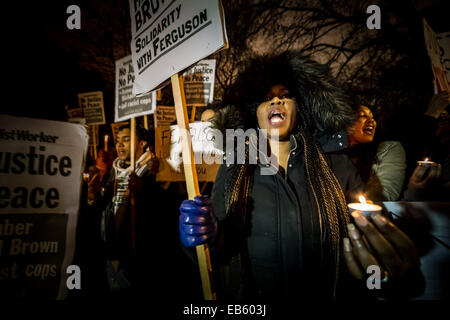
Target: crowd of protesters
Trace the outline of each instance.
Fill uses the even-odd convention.
[[[87,273],[84,279],[88,294],[106,297],[126,297],[149,296],[153,293],[173,298],[201,298],[201,285],[193,247],[206,242],[210,247],[218,298],[228,299],[260,299],[295,298],[336,300],[348,298],[367,299],[375,295],[364,287],[364,271],[370,265],[380,265],[386,285],[379,295],[385,298],[399,297],[407,298],[419,295],[423,287],[417,251],[413,242],[395,224],[389,215],[380,214],[368,219],[359,213],[348,214],[347,204],[363,194],[373,202],[392,201],[448,201],[450,192],[450,119],[448,115],[449,92],[435,94],[417,123],[411,123],[411,130],[419,130],[424,138],[415,148],[422,150],[421,156],[411,159],[401,141],[385,141],[377,137],[377,127],[383,126],[371,110],[374,106],[356,104],[333,77],[327,67],[302,56],[298,52],[290,51],[277,56],[254,58],[219,102],[203,113],[201,121],[210,121],[215,128],[224,132],[228,129],[249,129],[266,130],[265,142],[275,155],[274,175],[261,175],[263,154],[258,154],[257,164],[250,164],[248,157],[252,142],[247,144],[246,163],[220,166],[214,185],[210,183],[203,195],[188,201],[183,184],[158,182],[155,178],[159,164],[154,152],[154,137],[149,130],[137,127],[135,170],[130,169],[130,126],[119,128],[114,150],[99,152],[97,159],[86,164],[91,177],[86,181],[81,205],[76,258]]]

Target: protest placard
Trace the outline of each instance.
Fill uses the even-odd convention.
[[[131,118],[145,115],[153,113],[155,111],[156,103],[156,93],[154,92],[137,97],[133,94],[132,90],[135,77],[133,68],[131,55],[130,55],[116,61],[116,76],[115,99],[115,122],[127,120]]]
[[[85,126],[71,123],[6,116],[0,116],[0,136],[2,148],[0,152],[0,230],[0,296],[19,299],[29,298],[50,299],[62,299],[66,294],[67,267],[72,263],[75,246],[75,236],[84,163],[87,150],[88,137]]]
[[[68,119],[77,118],[82,118],[83,116],[83,112],[81,107],[75,108],[70,108],[67,106],[66,105],[66,110]]]
[[[189,106],[203,107],[213,102],[214,94],[214,89],[215,71],[216,61],[213,59],[209,59],[200,61],[190,69],[183,74],[183,80],[185,92],[186,105]]]
[[[444,33],[440,33],[436,34],[436,38],[439,45],[442,65],[447,77],[447,81],[449,84],[449,88],[450,86],[450,32],[442,32]]]
[[[155,127],[167,126],[171,126],[176,120],[175,107],[173,106],[158,106],[156,107],[156,111],[154,114],[154,119]]]
[[[130,10],[132,26],[132,37],[131,46],[133,65],[136,77],[133,88],[133,93],[139,95],[153,90],[174,74],[181,71],[218,50],[228,46],[224,23],[223,11],[219,0],[198,0],[184,1],[180,0],[166,1],[152,1],[152,5],[146,0],[130,0]]]
[[[80,108],[82,108],[84,116],[86,120],[86,125],[96,125],[105,124],[104,106],[103,97],[103,92],[99,91],[94,91],[96,92],[92,92],[82,93],[78,94],[79,104]]]
[[[199,181],[214,181],[222,159],[222,150],[216,148],[215,144],[217,133],[211,127],[211,123],[206,122],[189,123],[192,142],[192,146],[194,153],[194,160],[196,164],[197,175]],[[156,156],[159,158],[160,164],[156,179],[158,181],[184,181],[182,150],[179,127],[175,125],[170,126],[156,127],[156,139],[155,144]]]
[[[428,24],[425,19],[423,19],[424,35],[427,51],[431,61],[432,69],[434,76],[435,94],[444,91],[450,91],[450,86],[449,81],[448,70],[446,70],[444,60],[444,54],[438,42],[436,34]]]
[[[132,39],[131,43],[132,59],[136,77],[133,87],[133,93],[137,95],[144,94],[155,89],[160,86],[170,77],[177,121],[180,131],[184,171],[188,198],[192,200],[199,192],[198,182],[195,164],[189,163],[188,159],[194,156],[191,146],[183,81],[182,76],[178,73],[220,49],[228,46],[223,11],[220,0],[194,0],[188,1],[176,0],[168,1],[130,0],[130,12],[132,24]],[[212,272],[207,243],[196,247],[204,297],[207,301],[217,298],[211,283]]]

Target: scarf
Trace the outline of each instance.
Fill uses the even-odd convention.
[[[115,172],[115,183],[114,188],[115,192],[112,200],[113,204],[114,212],[115,215],[120,206],[129,202],[129,193],[128,186],[129,176],[131,173],[131,166],[125,167],[124,169],[125,164],[123,160],[116,158],[113,163],[113,167]],[[135,163],[135,173],[138,177],[142,177],[148,170],[149,166],[151,162],[151,155],[149,152],[145,152]]]

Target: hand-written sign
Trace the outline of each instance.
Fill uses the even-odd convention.
[[[135,77],[132,62],[131,55],[116,61],[116,75],[115,110],[115,122],[127,120],[131,118],[145,115],[153,113],[155,111],[156,103],[156,94],[155,92],[137,97],[132,93],[132,90]]]

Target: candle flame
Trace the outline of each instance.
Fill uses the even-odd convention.
[[[108,141],[109,137],[108,135],[105,135],[104,139],[106,140],[104,141]]]
[[[359,196],[359,199],[360,203],[365,204],[366,204],[366,200],[364,196],[360,195],[362,196]]]

